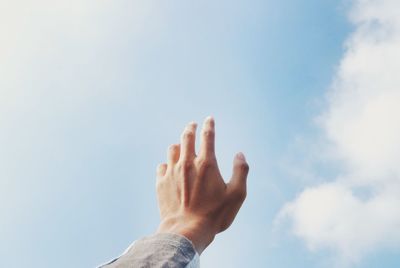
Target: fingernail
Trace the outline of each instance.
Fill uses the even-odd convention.
[[[186,125],[185,130],[189,130],[190,132],[193,128],[196,129],[197,127],[197,122],[196,124],[193,120],[192,122],[188,123],[188,125]]]
[[[241,160],[246,161],[246,159],[243,153],[241,152],[240,151],[237,155],[237,158]]]

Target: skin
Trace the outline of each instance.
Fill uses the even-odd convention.
[[[215,154],[215,120],[211,117],[207,117],[204,122],[201,133],[201,144],[199,152],[196,156],[195,145],[197,123],[191,122],[186,126],[181,136],[180,144],[173,144],[168,149],[168,162],[157,166],[157,180],[156,187],[161,220],[157,233],[173,233],[183,235],[192,241],[197,252],[201,254],[204,250],[213,240],[215,235],[227,229],[232,223],[246,197],[246,183],[249,167],[243,154],[238,152],[233,161],[233,174],[229,182],[225,183],[219,171]]]

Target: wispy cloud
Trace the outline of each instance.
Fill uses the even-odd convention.
[[[357,263],[368,253],[383,247],[400,247],[400,87],[400,2],[395,0],[355,0],[349,16],[356,29],[348,39],[346,45],[346,52],[340,64],[331,89],[328,94],[328,107],[318,118],[325,135],[324,150],[329,151],[333,160],[342,162],[341,174],[334,181],[308,187],[293,201],[285,205],[279,216],[291,219],[293,233],[304,240],[311,250],[329,249],[335,252],[341,261],[341,265]]]

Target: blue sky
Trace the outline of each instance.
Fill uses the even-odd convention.
[[[319,189],[318,185],[334,181],[334,189],[341,189],[337,177],[351,177],[343,161],[353,163],[344,156],[325,157],[324,132],[334,147],[341,148],[342,140],[335,130],[341,129],[336,111],[338,101],[326,98],[335,81],[345,81],[347,69],[345,43],[366,19],[356,12],[349,16],[352,2],[328,0],[266,1],[139,1],[42,1],[33,3],[24,0],[10,1],[0,0],[0,213],[0,256],[5,267],[92,267],[118,255],[134,240],[154,232],[159,221],[155,195],[155,166],[165,161],[167,145],[178,142],[180,133],[187,122],[194,120],[200,123],[208,114],[216,117],[218,162],[224,176],[229,179],[234,153],[244,151],[249,162],[248,197],[235,222],[229,230],[219,235],[201,257],[202,267],[332,267],[339,264],[334,260],[343,259],[344,265],[355,267],[397,267],[400,262],[398,251],[399,241],[371,240],[371,247],[355,252],[346,251],[338,239],[316,240],[303,230],[300,201],[304,189]],[[292,206],[286,220],[280,220],[280,212],[291,201]],[[388,218],[387,222],[396,227],[397,219]],[[316,118],[322,115],[326,123],[316,123]],[[381,170],[393,170],[391,166],[382,165]],[[366,219],[376,214],[366,210]],[[395,169],[393,177],[396,181],[400,177]],[[400,144],[394,137],[390,144]]]

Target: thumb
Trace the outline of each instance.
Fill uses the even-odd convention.
[[[241,152],[237,154],[236,155],[233,162],[233,174],[231,179],[228,184],[228,187],[232,193],[236,193],[245,197],[246,193],[246,185],[247,177],[249,169],[249,165],[247,163],[244,155]]]

